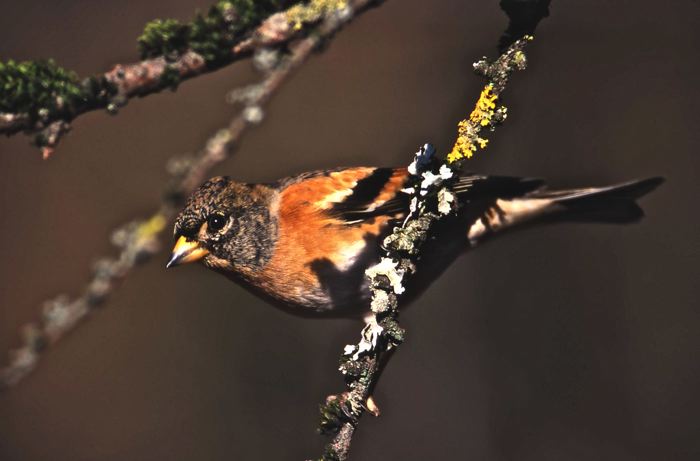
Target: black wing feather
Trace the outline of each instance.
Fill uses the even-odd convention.
[[[409,208],[411,198],[409,194],[400,192],[393,198],[372,210],[371,206],[393,174],[393,170],[386,168],[377,168],[373,173],[358,182],[351,195],[333,206],[332,213],[349,224],[355,224],[379,216],[394,216],[398,219],[405,215]],[[500,198],[509,198],[521,196],[541,188],[544,184],[543,180],[535,179],[500,176],[465,175],[460,177],[452,187],[458,198],[460,205],[464,205],[473,200]]]

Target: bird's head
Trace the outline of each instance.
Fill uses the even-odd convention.
[[[258,269],[269,260],[276,237],[276,219],[271,215],[276,193],[273,188],[261,185],[252,185],[235,182],[227,177],[215,177],[205,183],[189,197],[184,208],[176,218],[174,230],[177,241],[166,267],[202,260],[208,267],[224,270],[246,271]]]

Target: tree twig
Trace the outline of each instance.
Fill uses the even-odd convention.
[[[9,113],[0,111],[0,134],[11,135],[23,131],[28,134],[38,134],[37,144],[42,148],[44,158],[50,157],[62,135],[70,129],[69,123],[78,116],[91,111],[102,109],[114,114],[132,98],[141,97],[175,87],[181,82],[218,69],[250,56],[258,49],[265,48],[282,49],[295,39],[304,36],[314,29],[329,11],[342,11],[346,5],[348,11],[366,7],[372,1],[312,0],[305,5],[294,5],[286,10],[270,15],[254,30],[230,48],[219,55],[214,63],[201,54],[191,49],[172,55],[155,57],[131,64],[118,64],[105,73],[91,77],[81,84],[82,88],[90,87],[89,97],[78,98],[68,109],[60,95],[55,97],[59,101],[52,101],[52,106],[59,106],[60,110],[45,110],[37,116],[26,113]]]
[[[55,343],[71,331],[92,311],[103,303],[119,284],[137,265],[146,261],[160,249],[160,235],[180,208],[185,197],[205,180],[210,169],[228,158],[247,129],[261,120],[263,105],[276,93],[292,72],[304,62],[323,40],[327,40],[346,23],[376,3],[369,0],[350,0],[341,4],[340,8],[324,10],[322,20],[313,33],[291,44],[289,52],[280,56],[266,72],[262,81],[253,87],[248,87],[234,100],[244,103],[245,107],[229,123],[210,138],[203,149],[194,157],[171,158],[167,166],[170,176],[163,199],[157,210],[147,219],[133,221],[118,229],[112,234],[112,242],[121,250],[115,258],[103,258],[95,264],[92,276],[80,295],[72,300],[64,295],[46,302],[43,307],[41,321],[22,327],[22,346],[10,352],[10,363],[0,371],[0,389],[9,387],[17,383],[35,368],[41,353],[46,347]]]

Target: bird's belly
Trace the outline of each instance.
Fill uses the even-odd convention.
[[[248,280],[251,290],[273,301],[275,305],[291,313],[304,316],[357,317],[362,317],[369,309],[369,290],[365,276],[365,270],[379,260],[379,247],[373,242],[363,242],[362,248],[358,247],[353,257],[337,259],[342,262],[337,264],[326,258],[289,258],[283,261],[274,261],[252,280]]]
[[[336,273],[320,276],[317,284],[310,285],[307,280],[300,278],[270,279],[264,280],[238,276],[229,272],[222,273],[232,279],[255,295],[269,303],[291,314],[304,317],[333,317],[362,318],[369,310],[370,293],[364,278],[364,269],[359,276],[353,270],[346,273]],[[321,264],[320,273],[324,274],[325,265]]]

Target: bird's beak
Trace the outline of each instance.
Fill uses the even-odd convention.
[[[176,243],[169,261],[166,265],[166,268],[186,263],[197,261],[207,255],[209,251],[199,246],[197,242],[187,240],[184,236],[180,236]]]

